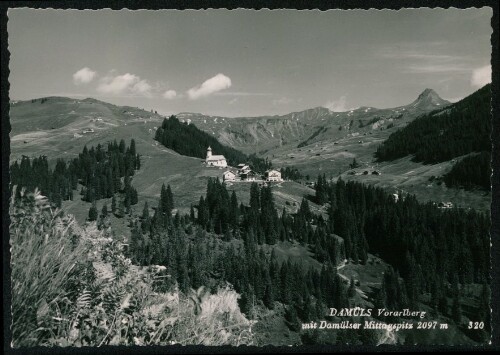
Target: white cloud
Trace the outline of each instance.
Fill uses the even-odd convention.
[[[169,100],[173,99],[177,96],[177,92],[174,90],[168,90],[164,92],[163,95],[164,98]]]
[[[476,87],[481,87],[491,82],[492,70],[491,65],[489,65],[473,70],[470,83],[471,83],[471,86]]]
[[[73,74],[73,82],[77,85],[90,83],[96,76],[97,75],[96,71],[94,71],[87,67],[84,67]]]
[[[349,110],[346,106],[346,96],[341,96],[339,100],[335,100],[329,101],[323,106],[334,112],[344,112]]]
[[[100,93],[107,94],[117,94],[124,93],[140,81],[139,77],[133,74],[125,73],[127,74],[120,75],[113,77],[111,76],[107,76],[101,80],[101,82],[97,88]]]
[[[101,79],[100,83],[96,90],[102,94],[110,94],[114,95],[123,94],[127,94],[144,96],[148,97],[152,95],[152,87],[147,80],[141,80],[139,76],[132,74],[128,73],[121,75],[113,76],[112,73]]]
[[[201,84],[188,90],[187,94],[190,99],[195,100],[199,98],[207,96],[214,93],[231,87],[231,79],[223,74],[220,73],[215,76],[207,80]]]
[[[146,96],[150,96],[152,87],[146,80],[141,80],[135,84],[134,85],[131,90],[135,93]]]

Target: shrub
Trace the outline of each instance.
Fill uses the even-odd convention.
[[[23,191],[18,200],[12,200],[10,210],[11,220],[10,231],[12,279],[12,347],[51,346],[151,345],[181,344],[230,345],[252,344],[253,339],[252,328],[253,322],[248,321],[240,311],[237,304],[238,294],[228,286],[220,289],[212,295],[202,290],[191,291],[190,297],[179,292],[177,285],[173,283],[167,289],[154,286],[165,283],[162,279],[168,276],[164,267],[153,267],[147,268],[135,266],[124,255],[121,241],[111,236],[110,231],[99,231],[94,221],[80,227],[72,216],[63,214],[59,209],[53,210],[46,199],[37,190],[27,195]]]

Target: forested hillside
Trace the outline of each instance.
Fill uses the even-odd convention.
[[[175,151],[180,154],[200,158],[205,158],[208,146],[210,146],[216,155],[224,155],[227,160],[229,165],[235,166],[241,163],[249,163],[253,170],[262,173],[271,167],[270,162],[254,155],[248,156],[237,150],[223,145],[215,138],[197,128],[195,125],[181,122],[174,116],[164,119],[162,125],[156,130],[155,139],[166,147]]]
[[[103,198],[113,197],[117,193],[123,193],[125,208],[138,202],[137,192],[130,182],[136,170],[140,169],[140,157],[136,150],[134,138],[127,148],[124,140],[109,142],[106,148],[100,144],[89,149],[85,146],[79,156],[69,161],[58,159],[53,170],[49,167],[49,163],[46,156],[31,159],[24,155],[20,162],[16,161],[10,166],[11,178],[11,186],[18,185],[17,191],[18,197],[22,187],[32,192],[36,188],[59,208],[63,200],[73,200],[73,190],[77,189],[78,183],[82,185],[81,195],[83,200],[92,203]]]
[[[404,128],[394,133],[377,149],[376,158],[380,161],[392,160],[409,155],[414,155],[414,161],[429,163],[437,163],[474,152],[491,151],[490,137],[491,131],[491,85],[488,84],[476,92],[456,103],[442,110],[433,112],[417,119],[410,123]]]
[[[440,209],[431,203],[423,204],[418,202],[415,197],[410,195],[402,196],[397,201],[382,189],[354,182],[344,183],[341,179],[336,183],[328,183],[324,177],[319,177],[316,186],[316,202],[323,203],[328,201],[330,208],[328,225],[333,225],[333,231],[344,239],[346,257],[363,262],[365,250],[380,256],[391,264],[404,281],[404,286],[398,285],[395,281],[383,283],[382,292],[374,299],[377,304],[401,309],[404,305],[414,305],[422,300],[423,294],[430,294],[430,305],[442,313],[451,316],[459,326],[465,312],[462,308],[462,294],[459,290],[459,285],[483,284],[483,289],[487,290],[489,279],[489,215],[472,210],[454,209]],[[489,307],[487,301],[479,305],[478,314],[488,327]],[[469,313],[468,317],[475,317],[475,313]]]
[[[454,165],[450,171],[444,175],[443,179],[448,187],[459,187],[467,189],[473,189],[479,187],[486,190],[491,190],[491,154],[487,151],[465,157]]]
[[[171,215],[174,197],[168,193],[169,188],[163,188],[158,206],[152,216],[146,204],[140,221],[134,224],[129,256],[139,265],[164,264],[182,290],[209,284],[216,285],[223,280],[231,283],[242,296],[240,303],[242,311],[251,318],[255,301],[259,301],[271,309],[276,301],[289,306],[287,316],[293,330],[300,321],[306,322],[324,314],[326,307],[341,307],[349,305],[350,292],[337,274],[336,267],[346,257],[354,263],[367,264],[367,252],[378,254],[393,266],[388,270],[383,283],[374,300],[378,306],[396,310],[421,303],[425,294],[431,295],[428,304],[460,325],[463,301],[459,285],[483,284],[487,288],[489,264],[488,216],[471,210],[442,210],[431,204],[421,204],[412,196],[406,196],[397,202],[384,190],[352,182],[327,183],[322,176],[317,183],[316,202],[328,202],[328,220],[312,213],[308,207],[308,200],[303,200],[296,214],[279,213],[274,206],[271,187],[252,184],[249,207],[239,203],[235,195],[230,195],[223,184],[216,179],[209,180],[207,193],[191,211],[189,216]],[[321,270],[287,262],[278,263],[273,253],[266,256],[261,246],[275,244],[282,241],[296,241],[309,248],[323,265]],[[218,234],[225,243],[217,246],[206,236],[212,233]],[[478,312],[487,323],[487,304],[481,304]],[[342,242],[333,233],[341,237]]]
[[[309,212],[307,199],[303,201],[298,213],[292,217],[284,213],[280,216],[275,208],[270,186],[261,188],[255,183],[251,187],[250,206],[239,205],[235,193],[230,196],[223,183],[216,179],[211,179],[208,184],[206,197],[201,197],[198,205],[193,207],[190,216],[171,215],[173,204],[172,196],[168,193],[169,187],[163,188],[158,206],[152,217],[146,204],[140,222],[134,225],[130,250],[132,260],[141,265],[165,265],[182,290],[229,281],[241,295],[240,305],[243,312],[253,319],[253,306],[256,301],[263,302],[267,308],[273,308],[275,300],[290,306],[287,316],[296,331],[299,317],[305,321],[321,317],[326,313],[327,306],[338,307],[348,306],[347,289],[336,272],[335,266],[342,256],[341,246],[336,238],[328,235],[328,227],[325,221]],[[317,255],[325,264],[322,270],[306,267],[302,264],[279,263],[274,253],[266,255],[260,246],[264,244],[273,245],[280,241],[297,240],[305,245],[310,244],[323,251]],[[218,245],[208,237],[212,233],[219,234],[226,243]]]
[[[408,290],[413,290],[415,296],[425,289],[430,289],[446,282],[452,282],[456,276],[460,283],[486,282],[489,268],[489,215],[469,209],[440,209],[431,203],[421,204],[411,195],[403,196],[397,201],[382,189],[350,181],[346,183],[341,179],[336,183],[328,183],[320,176],[316,185],[316,203],[328,202],[330,206],[330,225],[334,226],[334,232],[344,239],[346,255],[356,260],[362,258],[364,249],[380,255],[397,269],[406,281]],[[368,246],[362,247],[365,242]]]

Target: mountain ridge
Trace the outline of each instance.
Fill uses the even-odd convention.
[[[362,134],[370,128],[374,130],[383,129],[389,125],[398,126],[405,124],[422,114],[448,106],[451,103],[443,99],[432,89],[424,89],[414,101],[406,105],[389,108],[378,108],[363,106],[358,108],[340,112],[335,112],[325,107],[320,106],[283,115],[246,117],[232,117],[213,116],[183,112],[176,116],[180,119],[194,124],[199,128],[214,136],[222,143],[247,153],[258,153],[268,152],[286,146],[292,146],[325,139],[339,139],[347,137],[349,134],[358,132]]]
[[[369,106],[361,106],[356,108],[339,111],[334,111],[324,106],[317,106],[297,111],[293,111],[285,114],[273,115],[249,116],[235,116],[235,117],[216,115],[209,115],[198,112],[193,112],[183,111],[174,115],[183,118],[190,118],[190,116],[197,117],[201,116],[211,118],[240,119],[274,118],[281,118],[296,114],[302,114],[308,112],[315,112],[319,111],[323,114],[331,114],[344,113],[362,110],[374,110],[397,109],[409,107],[414,107],[419,104],[426,102],[434,103],[437,106],[442,106],[451,104],[452,103],[440,97],[434,89],[426,88],[419,94],[415,100],[408,104],[404,105],[386,108],[380,108]]]

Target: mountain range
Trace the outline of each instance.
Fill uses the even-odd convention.
[[[481,208],[488,208],[489,198],[460,190],[447,189],[427,181],[433,176],[440,176],[451,168],[452,162],[428,165],[412,162],[410,158],[402,158],[393,162],[375,163],[374,156],[377,147],[394,132],[402,128],[421,115],[448,107],[449,102],[440,98],[434,90],[426,89],[410,104],[393,108],[362,107],[344,112],[335,112],[323,107],[314,108],[279,116],[227,118],[191,113],[181,113],[175,116],[187,123],[192,124],[217,138],[221,143],[246,153],[255,153],[270,160],[274,167],[294,167],[312,180],[319,174],[324,174],[329,178],[342,177],[393,189],[414,193],[423,200],[442,200],[466,203]],[[11,133],[11,162],[24,155],[33,156],[46,155],[52,162],[57,158],[71,158],[79,154],[84,145],[92,146],[114,140],[135,138],[137,150],[142,157],[143,167],[133,180],[141,198],[154,202],[158,195],[162,183],[171,184],[180,208],[188,210],[191,203],[196,202],[204,191],[208,177],[222,175],[218,170],[204,168],[199,159],[184,156],[164,147],[154,140],[155,131],[165,117],[150,110],[126,106],[118,106],[90,98],[82,100],[62,97],[50,97],[42,99],[12,102],[10,111]],[[303,185],[290,182],[285,189],[275,191],[278,204],[282,206],[288,201],[300,202],[301,196],[315,193]],[[350,166],[354,158],[360,165],[358,172],[380,170],[381,175],[349,175]],[[244,201],[248,196],[246,187],[237,193]]]
[[[244,117],[231,118],[193,113],[179,113],[177,117],[194,124],[201,129],[213,135],[222,143],[236,148],[246,153],[255,153],[269,155],[276,151],[281,151],[283,147],[289,148],[302,144],[302,146],[326,139],[331,140],[336,140],[351,136],[352,134],[384,129],[392,123],[392,126],[400,126],[422,114],[447,106],[450,102],[443,100],[433,89],[425,89],[416,100],[407,105],[385,109],[370,107],[363,107],[343,112],[335,112],[323,106],[279,116]]]

